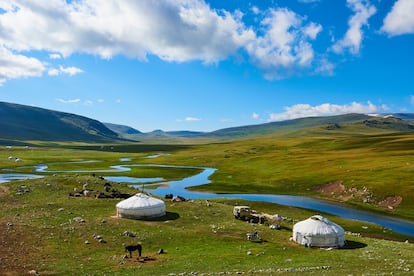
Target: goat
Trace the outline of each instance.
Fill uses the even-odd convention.
[[[131,245],[125,246],[125,251],[128,251],[130,255],[130,258],[132,258],[132,251],[138,251],[139,258],[140,256],[141,258],[142,249],[142,245],[140,244],[136,244],[138,245]]]

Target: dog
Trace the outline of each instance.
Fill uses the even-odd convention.
[[[138,251],[139,258],[140,256],[141,258],[142,249],[142,245],[140,244],[136,244],[138,245],[131,245],[125,246],[125,251],[128,251],[130,255],[130,258],[132,258],[132,251]]]

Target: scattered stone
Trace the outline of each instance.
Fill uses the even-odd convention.
[[[27,273],[30,275],[41,275],[35,270],[31,270]]]
[[[72,219],[74,221],[79,223],[83,223],[86,221],[82,218],[80,217],[76,217]]]
[[[131,237],[135,237],[137,236],[133,233],[128,231],[124,231],[122,234],[124,236]]]
[[[91,243],[87,240],[86,239],[84,243],[86,244],[90,244]]]
[[[164,253],[164,250],[162,248],[158,250],[157,253],[159,255]]]
[[[58,211],[64,211],[66,209],[62,208],[59,208]]]
[[[9,222],[8,221],[7,226],[11,227],[12,225],[13,227],[13,223]]]

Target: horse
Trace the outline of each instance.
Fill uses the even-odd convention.
[[[142,245],[140,244],[136,244],[138,245],[131,245],[125,246],[125,251],[128,251],[130,255],[130,258],[132,258],[132,251],[138,251],[139,258],[140,256],[141,258],[142,249]]]

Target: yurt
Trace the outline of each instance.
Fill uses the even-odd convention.
[[[142,219],[149,218],[158,217],[162,216],[166,214],[166,209],[164,201],[161,200],[142,193],[138,193],[133,196],[126,199],[116,204],[117,217],[137,219]]]
[[[344,246],[345,242],[345,233],[343,228],[337,224],[330,221],[326,218],[319,215],[315,215],[305,220],[301,221],[297,223],[293,226],[293,240],[299,244],[311,247],[311,246],[318,247],[340,247]]]

